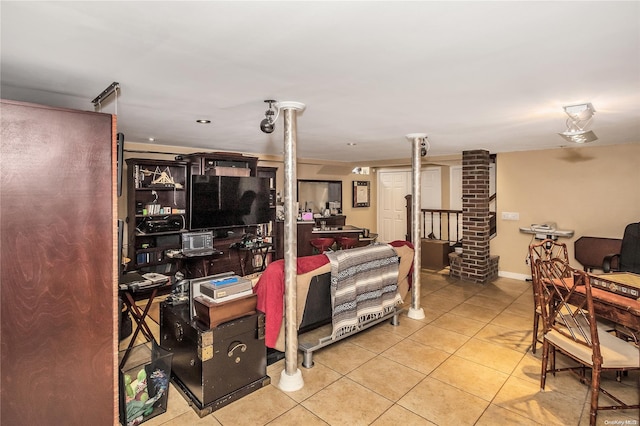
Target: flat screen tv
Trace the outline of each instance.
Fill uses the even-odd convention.
[[[265,223],[271,221],[270,197],[270,183],[268,178],[215,176],[193,175],[191,183],[190,204],[190,230],[200,230],[239,226],[247,226]]]

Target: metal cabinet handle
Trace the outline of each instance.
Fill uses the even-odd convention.
[[[241,352],[245,352],[247,348],[246,344],[239,342],[235,341],[237,342],[232,342],[232,344],[230,344],[235,346],[230,347],[229,351],[228,352],[228,356],[231,357],[233,356],[233,353],[236,349],[240,348]]]
[[[182,341],[184,337],[184,330],[182,326],[179,322],[175,322],[174,325],[174,335],[176,339],[177,342],[182,342]]]

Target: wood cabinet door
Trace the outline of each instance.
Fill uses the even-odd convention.
[[[16,425],[74,424],[111,425],[117,422],[117,359],[115,249],[117,240],[114,211],[115,156],[112,115],[52,108],[2,100],[0,179],[1,271],[1,401],[2,423]]]

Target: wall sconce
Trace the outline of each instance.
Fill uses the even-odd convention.
[[[564,132],[558,133],[563,138],[568,141],[576,143],[585,143],[594,141],[598,139],[594,132],[589,130],[585,130],[585,128],[590,122],[595,112],[592,103],[586,103],[584,104],[578,104],[563,107],[566,113],[569,117],[566,122],[567,128]]]

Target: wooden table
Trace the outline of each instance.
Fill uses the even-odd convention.
[[[119,365],[120,369],[123,368],[136,341],[138,334],[141,333],[147,341],[155,340],[151,330],[146,322],[146,318],[154,299],[157,295],[160,289],[166,287],[171,288],[171,281],[167,276],[167,280],[155,283],[141,288],[128,286],[127,285],[121,286],[120,290],[127,312],[130,313],[136,325],[129,343],[125,351]],[[136,301],[147,299],[146,305],[142,308],[136,304]]]
[[[640,338],[640,301],[605,290],[596,287],[592,285],[592,294],[595,312],[597,316],[623,326],[627,328],[635,334],[637,338]],[[584,300],[585,294],[584,287],[578,287],[573,296],[569,299],[569,303],[578,305]],[[593,278],[602,278],[602,276],[589,275]],[[615,279],[615,274],[612,274],[609,279]]]

